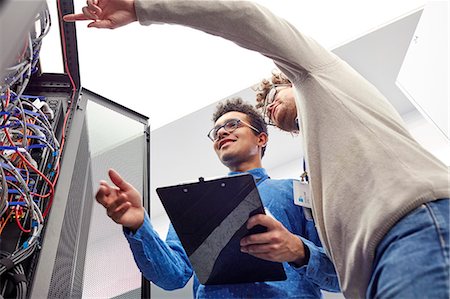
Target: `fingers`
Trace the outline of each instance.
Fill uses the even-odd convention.
[[[98,190],[96,195],[96,199],[106,210],[107,215],[117,223],[121,223],[121,219],[124,214],[128,211],[132,204],[129,200],[128,195],[117,188],[109,186],[105,181],[101,181],[100,186]]]
[[[87,2],[87,6],[89,10],[93,13],[97,15],[101,14],[102,10],[98,5],[98,1],[96,0],[88,0]]]
[[[241,239],[240,244],[241,246],[245,246],[262,244],[266,244],[270,243],[274,241],[274,235],[268,232],[264,232],[266,233],[262,233],[250,235]]]
[[[123,1],[122,5],[114,5],[118,3],[111,3],[107,0],[87,0],[87,6],[82,7],[82,13],[78,14],[69,14],[63,17],[65,21],[70,22],[85,20],[92,20],[88,25],[89,28],[102,28],[115,29],[133,22],[138,21],[134,7],[134,2],[131,0]]]
[[[104,20],[97,20],[88,24],[88,27],[91,28],[98,28],[109,29],[113,29],[117,27],[111,20],[106,19]]]
[[[108,174],[111,180],[120,190],[125,191],[131,190],[133,187],[128,183],[120,176],[118,172],[113,169],[108,170]],[[100,22],[96,22],[94,23],[98,23]],[[96,28],[100,28],[102,27],[98,27]]]
[[[120,199],[127,198],[126,194],[116,187],[114,187],[110,186],[107,182],[103,181],[101,181],[95,197],[98,202],[106,208],[107,208],[112,205],[111,204]]]
[[[86,6],[82,8],[82,9],[84,16],[85,16],[89,19],[96,20],[98,19],[98,15],[94,12],[97,10],[91,10],[90,7],[86,7]]]
[[[274,246],[269,244],[265,244],[263,245],[259,245],[247,246],[241,247],[241,251],[247,253],[251,253],[249,254],[255,255],[260,254],[258,255],[264,254],[268,254],[275,250]]]
[[[247,229],[250,229],[257,225],[261,225],[267,227],[268,230],[274,229],[278,227],[279,226],[279,222],[271,216],[263,214],[258,214],[256,215],[251,217],[247,222]]]
[[[126,226],[128,224],[124,223],[123,218],[124,214],[130,209],[131,205],[129,202],[125,202],[127,203],[124,203],[115,210],[109,217],[115,222]]]
[[[63,20],[69,22],[79,21],[84,20],[97,20],[102,12],[102,9],[97,5],[99,1],[95,0],[88,0],[87,2],[87,6],[83,7],[82,10],[83,13],[74,14],[70,14],[63,16]]]
[[[241,252],[246,253],[261,259],[278,262],[283,261],[282,255],[280,260],[280,253],[279,253],[281,246],[279,243],[265,243],[263,244],[255,244],[241,247]]]
[[[63,20],[67,22],[72,22],[86,20],[90,20],[82,13],[78,14],[70,14],[63,16]]]
[[[282,224],[275,219],[270,216],[262,214],[258,214],[250,218],[247,223],[247,228],[250,229],[257,225],[261,225],[267,228],[267,231],[263,233],[253,234],[245,237],[241,239],[240,244],[242,246],[244,246],[273,243],[271,244],[282,242],[285,237],[286,230]]]
[[[91,19],[97,19],[100,17],[98,16],[102,14],[102,9],[97,5],[97,1],[95,0],[88,0],[87,2],[87,6],[86,6],[82,8],[83,14],[87,17]]]
[[[105,207],[107,211],[107,215],[112,218],[112,216],[116,213],[122,208],[124,204],[128,205],[128,207],[131,206],[131,202],[130,204],[127,197],[127,195],[122,193],[118,196],[110,201],[106,203]]]
[[[100,186],[98,190],[97,191],[96,196],[95,196],[97,201],[104,206],[107,204],[107,198],[111,193],[111,188],[105,181],[101,181],[103,182],[100,182]]]
[[[121,220],[122,220],[122,216],[130,209],[131,205],[131,203],[127,202],[123,202],[123,203],[117,206],[111,207],[107,209],[107,214],[111,219],[117,223],[122,224],[123,224]]]

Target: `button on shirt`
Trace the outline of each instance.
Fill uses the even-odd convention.
[[[298,268],[288,263],[283,263],[287,277],[286,281],[277,281],[219,285],[203,285],[199,283],[180,242],[171,224],[165,241],[162,240],[154,230],[147,213],[143,224],[134,234],[125,228],[124,233],[131,247],[136,263],[146,278],[163,289],[170,290],[184,287],[193,274],[194,276],[194,298],[321,298],[320,288],[335,292],[339,291],[338,283],[334,267],[322,248],[313,222],[306,219],[303,212],[303,208],[294,204],[293,193],[293,179],[275,180],[269,178],[264,168],[259,168],[248,171],[255,179],[260,196],[265,208],[292,233],[298,236],[309,249],[310,257],[307,265]],[[228,175],[239,174],[236,172],[232,172]]]

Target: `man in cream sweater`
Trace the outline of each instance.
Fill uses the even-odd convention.
[[[275,123],[286,131],[299,130],[303,136],[313,202],[313,214],[322,244],[335,265],[342,291],[347,298],[449,298],[449,175],[447,167],[418,144],[407,131],[400,116],[379,91],[346,63],[264,7],[248,1],[116,0],[88,0],[81,14],[65,16],[65,21],[90,20],[89,27],[116,28],[138,20],[143,25],[167,23],[183,25],[231,40],[240,46],[260,53],[270,58],[291,82],[291,86],[277,91],[272,101],[278,103],[270,115]],[[250,239],[244,239],[241,244],[248,253],[257,256],[257,245]]]

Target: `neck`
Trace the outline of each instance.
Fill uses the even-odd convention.
[[[240,163],[236,165],[232,165],[228,166],[229,170],[233,172],[244,172],[248,171],[252,169],[258,168],[262,168],[262,164],[260,159],[259,161],[248,161]]]

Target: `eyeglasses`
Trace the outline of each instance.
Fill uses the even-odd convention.
[[[275,125],[271,118],[270,112],[267,110],[268,106],[274,102],[278,91],[279,91],[279,87],[283,87],[288,88],[286,87],[291,87],[291,84],[273,84],[266,96],[263,104],[261,108],[263,117],[267,125]]]
[[[227,121],[227,122],[220,126],[217,126],[211,129],[207,135],[207,136],[210,140],[214,142],[214,141],[218,140],[219,136],[218,132],[219,132],[222,127],[223,129],[229,133],[231,133],[237,129],[240,125],[240,123],[244,124],[258,133],[261,133],[258,129],[244,121],[239,119],[231,119]]]

